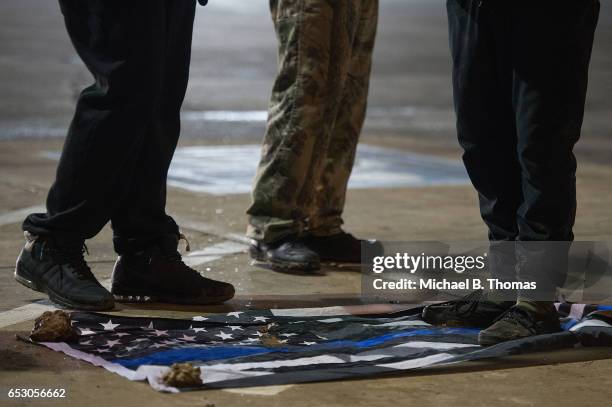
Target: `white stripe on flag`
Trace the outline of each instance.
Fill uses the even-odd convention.
[[[570,310],[570,312],[568,316],[573,319],[578,321],[582,319],[584,316],[584,312],[586,305],[584,304],[572,304]]]
[[[449,360],[456,356],[451,354],[445,353],[439,353],[441,354],[436,354],[417,359],[403,361],[386,364],[382,364],[377,366],[383,367],[401,370],[408,369],[412,369],[435,365],[444,361]]]
[[[349,313],[345,307],[337,306],[332,307],[312,308],[281,309],[272,309],[271,311],[274,316],[293,317],[323,316],[349,315]]]
[[[313,357],[292,359],[283,359],[270,361],[251,363],[219,364],[201,366],[200,368],[208,372],[209,367],[217,371],[232,372],[238,372],[257,368],[262,369],[272,369],[282,367],[291,367],[318,364],[339,364],[346,363],[346,360],[341,358],[329,355],[321,355]]]
[[[607,327],[612,328],[612,325],[602,320],[596,319],[589,319],[584,321],[577,324],[571,328],[570,327],[570,331],[577,331],[585,327]]]
[[[443,350],[448,350],[453,349],[475,347],[479,349],[480,345],[470,344],[457,343],[435,342],[419,341],[410,342],[404,343],[394,346],[396,348],[408,347],[411,348],[427,348]]]
[[[430,326],[430,324],[420,320],[409,320],[405,321],[399,321],[391,322],[380,324],[363,324],[364,326],[383,327],[391,327],[398,326],[396,327],[409,326]]]

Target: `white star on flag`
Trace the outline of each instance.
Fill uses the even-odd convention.
[[[160,336],[164,336],[162,335],[168,336],[168,332],[167,330],[161,331],[163,330],[155,330],[154,333],[155,335],[159,337]]]
[[[192,318],[193,321],[204,321],[210,319],[202,316],[197,316]]]
[[[233,331],[238,330],[242,330],[244,329],[239,326],[228,326],[228,328],[229,328]]]
[[[112,323],[112,320],[110,320],[106,323],[100,323],[104,329],[105,330],[111,331],[115,329],[116,327],[120,325],[121,324],[116,324]]]
[[[78,343],[81,345],[91,345],[92,343],[92,341],[90,340],[86,341],[85,341]]]
[[[154,328],[152,320],[150,323],[145,329],[148,329],[153,330]]]
[[[252,342],[257,342],[260,340],[257,338],[248,338],[246,339],[245,340],[245,341]]]
[[[106,344],[102,346],[112,347],[121,343],[120,340],[107,340]]]
[[[197,333],[200,332],[206,332],[208,331],[204,328],[198,328],[200,327],[196,328],[190,327],[190,329]]]
[[[278,336],[287,337],[297,336],[297,334],[293,333],[292,333],[283,333],[285,334],[281,334]]]
[[[304,345],[308,346],[316,344],[316,342],[313,342],[305,341],[301,343],[300,344],[300,345]]]
[[[230,312],[226,315],[229,317],[229,316],[233,316],[237,318],[240,318],[240,314],[242,314],[245,312],[237,311],[235,312]]]
[[[122,332],[119,332],[114,334],[116,337],[121,337],[130,335],[130,334]]]
[[[96,352],[101,353],[106,353],[111,351],[108,349],[101,349],[99,348],[95,350]]]
[[[221,331],[219,334],[215,335],[215,336],[219,337],[224,340],[230,339],[234,339],[233,338],[232,334],[227,334]]]
[[[87,328],[80,328],[80,335],[83,336],[89,335],[96,334],[96,332],[91,330]]]
[[[195,336],[191,336],[183,335],[184,336],[178,339],[181,340],[191,342],[195,341]]]
[[[269,318],[262,316],[256,316],[258,317],[254,317],[254,321],[252,322],[259,322],[257,321],[265,322],[270,319],[271,318]]]
[[[128,352],[132,352],[131,351],[138,348],[138,345],[134,346],[126,346],[125,350]]]

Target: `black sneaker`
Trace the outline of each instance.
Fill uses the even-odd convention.
[[[58,247],[50,237],[35,236],[25,231],[26,243],[16,262],[15,279],[24,286],[37,291],[46,293],[50,300],[64,307],[73,309],[95,311],[110,310],[114,308],[113,297],[95,278],[83,257],[84,251],[84,246],[70,247]]]
[[[383,245],[379,241],[373,240],[364,240],[356,238],[352,235],[343,231],[337,234],[326,236],[316,236],[312,235],[305,238],[305,243],[309,249],[316,253],[322,262],[347,263],[355,263],[360,264],[362,261],[361,251],[363,245],[369,245],[368,252],[371,256],[383,255]]]
[[[304,240],[295,236],[290,236],[271,243],[265,243],[261,241],[252,240],[249,250],[250,255],[253,259],[268,265],[274,270],[284,272],[294,272],[315,273],[320,271],[320,261],[319,256],[305,245]]]
[[[481,346],[489,346],[508,341],[537,335],[554,333],[562,331],[557,313],[553,305],[546,312],[538,313],[529,310],[519,305],[515,305],[509,309],[501,316],[489,327],[479,333],[478,341]]]
[[[460,299],[427,306],[423,309],[422,315],[422,319],[426,322],[433,325],[454,326],[484,328],[489,326],[501,315],[515,304],[515,301],[493,301],[487,298],[487,294],[482,290],[477,290]]]
[[[235,290],[231,284],[206,278],[183,262],[180,254],[176,249],[176,244],[171,243],[175,247],[171,250],[162,250],[163,245],[156,245],[136,254],[123,254],[117,259],[112,276],[111,291],[117,302],[138,302],[149,303],[154,302],[195,305],[219,304],[233,298]]]

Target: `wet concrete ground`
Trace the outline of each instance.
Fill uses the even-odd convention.
[[[22,245],[18,210],[43,204],[56,164],[41,153],[61,150],[62,137],[72,112],[75,94],[90,80],[75,56],[63,30],[56,3],[31,0],[5,0],[0,8],[0,175],[0,405],[81,405],[113,404],[250,406],[363,405],[555,405],[606,405],[612,393],[612,348],[588,349],[535,354],[387,378],[229,391],[210,391],[176,395],[157,394],[144,384],[133,383],[100,369],[53,352],[14,341],[14,333],[29,331],[34,317],[49,305],[42,296],[15,283],[12,277],[15,258]],[[372,107],[363,142],[407,154],[420,153],[457,161],[460,153],[453,138],[453,121],[443,3],[437,0],[383,0],[381,22],[371,100]],[[267,1],[211,0],[212,6],[198,10],[191,83],[185,105],[185,134],[180,146],[245,145],[259,142],[263,126],[262,117],[275,67],[274,39],[266,9]],[[125,315],[155,315],[177,317],[249,307],[296,307],[346,304],[359,302],[360,276],[349,270],[331,270],[323,277],[290,276],[251,266],[242,239],[249,194],[213,194],[170,188],[168,207],[187,233],[196,255],[186,259],[205,275],[230,281],[237,286],[237,298],[224,306],[201,308],[169,306],[119,306],[116,312]],[[477,212],[476,196],[468,184],[377,189],[354,189],[349,191],[346,212],[346,229],[359,236],[390,240],[482,240],[487,234]],[[583,139],[579,145],[578,214],[575,231],[578,240],[612,240],[612,126],[608,120],[612,115],[612,58],[609,53],[612,37],[612,11],[604,4],[593,60],[590,92]],[[91,254],[88,259],[100,281],[108,280],[115,258],[110,245],[110,230],[106,228],[88,243]],[[53,402],[40,400],[7,400],[6,393],[9,387],[67,388],[67,398]]]

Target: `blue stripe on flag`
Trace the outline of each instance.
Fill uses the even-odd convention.
[[[136,368],[142,365],[169,365],[173,363],[192,361],[198,361],[202,362],[277,352],[290,353],[299,353],[307,351],[333,349],[345,347],[366,348],[378,345],[397,338],[419,336],[443,336],[451,334],[477,334],[480,330],[468,328],[442,328],[438,329],[423,329],[403,331],[387,334],[360,341],[339,340],[326,342],[306,347],[286,347],[270,348],[255,346],[223,346],[201,347],[185,347],[157,352],[143,357],[132,359],[117,359],[113,362],[128,368]]]
[[[176,363],[190,361],[200,361],[204,362],[214,360],[226,359],[245,356],[274,352],[276,350],[262,347],[226,346],[217,346],[213,347],[205,347],[191,348],[185,347],[158,352],[140,358],[130,359],[117,359],[113,362],[128,368],[136,368],[142,365],[169,365]]]

